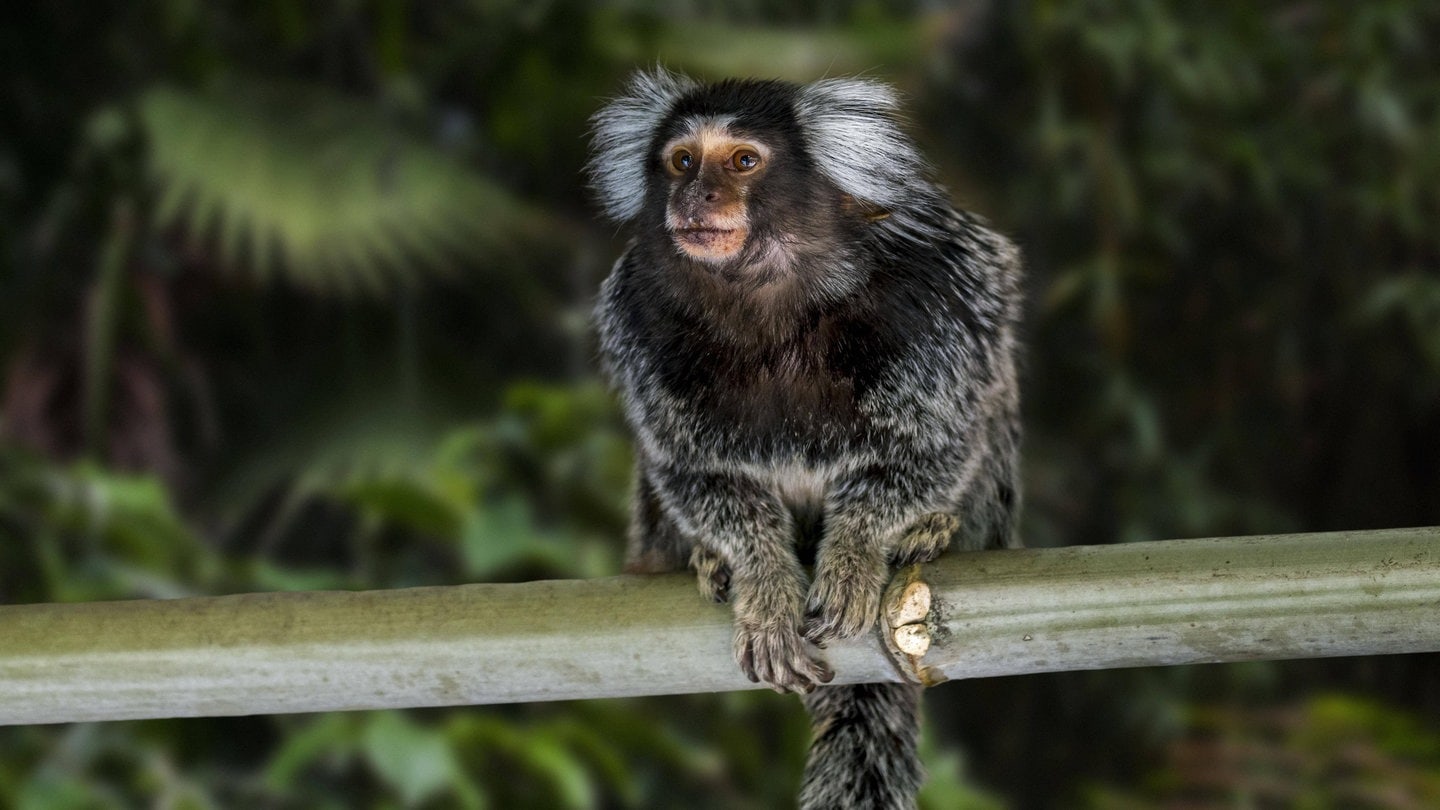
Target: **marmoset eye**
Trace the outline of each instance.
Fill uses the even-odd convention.
[[[736,152],[731,158],[731,167],[735,170],[741,172],[747,172],[753,170],[759,166],[761,161],[761,157],[757,152],[747,149],[743,149]]]

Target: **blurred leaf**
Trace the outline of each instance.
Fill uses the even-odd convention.
[[[14,810],[78,810],[92,808],[96,810],[110,806],[113,796],[86,781],[77,780],[62,774],[42,773],[27,782],[15,797]]]
[[[49,580],[50,600],[75,601],[140,596],[163,598],[194,594],[197,583],[212,579],[219,571],[219,559],[207,549],[176,511],[168,488],[155,476],[114,472],[90,463],[60,465],[34,458],[0,444],[0,522],[9,519],[29,528],[25,535],[32,558],[40,560]]]
[[[1349,746],[1373,743],[1387,755],[1413,763],[1428,765],[1433,769],[1434,787],[1440,789],[1440,734],[1431,726],[1422,724],[1415,716],[1373,700],[1338,694],[1328,694],[1316,698],[1309,704],[1307,722],[1300,730],[1308,746],[1343,750]],[[1440,799],[1440,790],[1434,795]]]
[[[439,477],[427,480],[418,477],[378,476],[349,483],[336,493],[339,497],[363,511],[384,515],[387,519],[401,523],[418,531],[437,536],[455,536],[461,524],[461,513],[470,504],[448,500],[441,491]]]
[[[640,787],[635,775],[631,771],[609,732],[610,724],[606,724],[602,727],[577,721],[571,722],[568,718],[557,723],[556,732],[565,739],[566,744],[587,760],[609,788],[628,806],[638,806],[640,802]],[[592,793],[587,782],[584,791]]]
[[[320,758],[340,758],[349,756],[356,750],[358,734],[363,716],[355,713],[334,712],[320,715],[310,722],[291,731],[270,758],[263,775],[264,783],[273,790],[281,791],[293,788],[304,776],[304,771]]]
[[[1376,283],[1365,298],[1355,307],[1355,315],[1362,325],[1375,325],[1390,317],[1398,316],[1406,326],[1415,344],[1436,370],[1440,370],[1440,278],[1419,272],[1413,272]]]
[[[1340,695],[1322,695],[1299,705],[1261,708],[1241,705],[1203,705],[1191,711],[1187,728],[1167,751],[1165,764],[1130,789],[1100,786],[1088,792],[1084,807],[1107,810],[1176,805],[1209,806],[1257,805],[1323,809],[1360,807],[1429,808],[1440,802],[1440,734],[1411,715],[1372,700]]]
[[[157,85],[141,94],[137,106],[151,146],[150,163],[161,192],[155,218],[160,227],[181,226],[193,242],[215,245],[225,265],[245,268],[262,283],[278,277],[320,293],[380,292],[398,283],[418,281],[421,271],[448,275],[460,260],[474,260],[518,230],[531,216],[497,187],[433,147],[387,123],[378,107],[313,86],[231,82],[204,93]]]
[[[755,25],[739,26],[702,18],[686,20],[672,30],[657,53],[637,53],[629,56],[634,62],[657,58],[678,69],[716,78],[730,76],[772,76],[802,81],[810,80],[819,75],[844,75],[876,70],[876,66],[902,62],[914,50],[917,34],[914,21],[889,19],[860,21],[853,28],[797,29]]]
[[[465,574],[470,577],[483,577],[504,569],[554,544],[552,539],[545,536],[537,530],[528,504],[519,498],[510,497],[491,502],[467,515],[461,537],[461,547],[464,557]],[[561,547],[551,547],[553,552],[564,555]]]
[[[238,464],[224,500],[240,510],[267,510],[269,546],[281,541],[304,523],[305,504],[319,501],[348,510],[377,529],[399,529],[417,538],[410,548],[435,547],[457,555],[461,563],[450,573],[482,580],[519,569],[590,576],[615,572],[619,536],[628,512],[626,500],[633,461],[611,397],[600,384],[546,385],[520,381],[505,392],[502,411],[490,420],[445,423],[374,400],[348,400],[285,432]],[[277,585],[276,571],[255,570]],[[381,566],[394,574],[397,566]]]
[[[331,568],[301,569],[291,566],[280,566],[258,558],[244,568],[246,581],[256,590],[272,591],[344,590],[363,586],[356,583],[352,577]]]
[[[385,711],[371,714],[363,733],[362,744],[367,759],[380,778],[396,791],[406,806],[417,806],[432,796],[443,791],[461,772],[443,732],[417,725],[400,712]]]
[[[1002,810],[1006,805],[998,799],[984,795],[962,778],[961,755],[954,750],[942,755],[936,755],[926,760],[926,779],[919,797],[919,807],[925,810]]]
[[[1006,804],[996,797],[984,793],[966,778],[964,758],[960,751],[940,746],[931,734],[922,733],[920,753],[926,769],[926,780],[918,797],[920,810],[1003,810]]]
[[[173,555],[176,550],[194,544],[194,538],[174,510],[168,488],[154,476],[117,473],[86,462],[69,469],[69,474],[52,478],[53,507],[60,522],[102,531],[112,539],[115,545],[140,563],[159,569],[165,568],[161,561]]]
[[[563,806],[577,810],[596,806],[596,792],[586,765],[573,751],[560,740],[547,734],[538,734],[530,737],[520,752],[531,767],[548,778],[556,789]]]

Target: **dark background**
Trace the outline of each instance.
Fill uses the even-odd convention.
[[[1025,540],[1034,546],[1440,524],[1440,3],[1428,2],[770,2],[713,3],[334,0],[73,2],[10,5],[0,28],[0,602],[74,601],[287,589],[366,588],[614,574],[619,567],[629,476],[629,443],[593,368],[588,303],[621,244],[582,185],[586,120],[632,69],[660,63],[701,77],[866,75],[895,83],[908,99],[913,128],[956,199],[1020,241],[1027,258]],[[784,807],[793,799],[807,730],[797,700],[752,693],[582,703],[0,729],[0,807]],[[948,684],[928,694],[926,807],[1431,807],[1440,805],[1440,663],[1418,656],[1045,675]]]

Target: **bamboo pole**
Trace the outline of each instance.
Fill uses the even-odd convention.
[[[928,646],[922,659],[910,661],[922,681],[1083,669],[1369,655],[1440,651],[1440,526],[1431,528],[1186,540],[989,553],[930,565],[916,579],[935,602],[919,629]]]
[[[685,574],[360,592],[272,593],[150,601],[0,606],[0,724],[252,714],[532,701],[752,689],[731,660],[729,610],[703,601]],[[1431,651],[1440,650],[1440,528],[1190,540],[1108,546],[954,554],[897,575],[875,634],[826,649],[839,683],[963,678],[1073,669]]]

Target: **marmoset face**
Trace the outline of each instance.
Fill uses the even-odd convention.
[[[677,248],[692,259],[713,263],[721,262],[739,255],[752,231],[750,201],[769,174],[775,151],[759,139],[734,133],[725,125],[712,122],[696,122],[687,131],[663,144],[658,157],[664,167],[668,189],[665,224]]]

